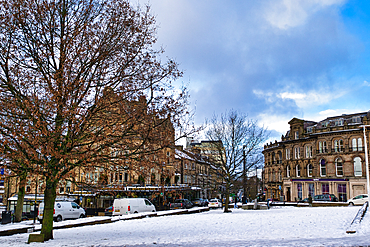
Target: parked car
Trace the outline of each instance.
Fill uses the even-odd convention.
[[[192,202],[191,202],[187,199],[176,199],[174,202],[170,203],[170,209],[185,209],[192,208],[193,206]]]
[[[118,199],[114,199],[112,211],[112,215],[121,215],[133,213],[150,212],[156,212],[156,208],[155,207],[148,199],[144,198],[120,198]]]
[[[85,210],[76,203],[75,202],[61,201],[56,201],[54,205],[54,212],[53,217],[54,221],[58,222],[67,219],[71,219],[84,218],[86,215]],[[39,204],[38,219],[42,224],[44,209],[44,204],[43,202]]]
[[[209,202],[208,207],[211,208],[222,208],[222,203],[220,199],[211,199]]]
[[[366,194],[362,194],[358,195],[349,200],[348,201],[349,205],[353,206],[356,205],[363,205],[367,200],[368,202],[368,195]]]
[[[201,198],[199,198],[192,201],[192,202],[194,206],[198,206],[203,207],[208,205],[206,204],[208,204],[206,200]]]
[[[305,198],[305,199],[300,200],[297,202],[302,203],[308,203],[309,202],[309,198]]]
[[[112,216],[113,212],[113,206],[109,206],[111,207],[106,208],[104,214],[105,212],[105,216]]]
[[[326,201],[337,202],[339,201],[337,197],[333,194],[323,194],[321,195],[315,195],[313,199],[313,201]]]

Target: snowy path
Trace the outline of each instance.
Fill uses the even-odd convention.
[[[24,234],[5,237],[0,237],[0,246],[95,246],[223,246],[347,246],[370,245],[370,216],[366,215],[356,234],[346,234],[346,230],[360,207],[341,207],[303,208],[287,207],[285,208],[274,208],[270,210],[258,211],[234,209],[232,213],[225,214],[220,210],[212,210],[208,212],[198,214],[182,215],[148,218],[129,221],[119,221],[109,224],[68,229],[54,230],[55,239],[43,244],[33,243],[29,245],[25,244],[28,238],[28,234]]]

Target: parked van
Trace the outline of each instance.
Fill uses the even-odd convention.
[[[114,199],[113,206],[113,216],[116,215],[121,215],[133,213],[150,212],[156,212],[156,208],[155,207],[148,199],[144,198],[121,198],[119,199]]]
[[[84,209],[74,202],[62,201],[56,201],[54,205],[54,212],[53,217],[54,221],[58,222],[67,219],[74,219],[81,218],[85,217],[86,214]],[[39,204],[38,220],[42,223],[43,216],[44,210],[44,204],[43,202]]]

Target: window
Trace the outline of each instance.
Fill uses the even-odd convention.
[[[336,119],[334,123],[335,123],[335,126],[343,126],[343,119]]]
[[[322,194],[329,194],[329,184],[325,184],[327,183],[323,184],[322,185]]]
[[[352,118],[352,123],[361,123],[361,117],[357,116]]]
[[[358,138],[357,141],[358,141],[357,146],[358,144],[358,151],[362,151],[363,150],[362,139],[363,138]]]
[[[357,140],[358,139],[354,138],[352,140],[352,151],[357,151]]]
[[[278,177],[278,181],[281,182],[282,181],[282,177],[281,170],[279,167]]]
[[[337,158],[335,161],[336,169],[336,175],[339,176],[343,176],[343,160],[341,158]]]
[[[302,185],[303,184],[299,183],[297,185],[297,192],[298,200],[301,200],[302,198]]]
[[[307,167],[307,175],[308,177],[312,177],[313,173],[313,168],[312,164],[308,164]]]
[[[59,193],[64,193],[64,187],[60,187],[60,188],[59,191],[60,189]]]
[[[306,146],[306,153],[305,151],[306,155],[306,158],[312,158],[312,146]]]
[[[309,196],[310,194],[312,198],[313,198],[315,194],[314,191],[314,184],[310,184],[312,183],[308,184]]]
[[[339,201],[342,202],[346,202],[347,200],[346,188],[346,184],[338,184],[338,191]]]
[[[323,141],[322,144],[323,149],[323,153],[326,153],[327,151],[327,146],[326,141]]]
[[[312,127],[307,127],[307,133],[311,133],[312,131]]]
[[[320,176],[324,177],[325,175],[326,177],[326,161],[323,159],[321,159],[320,162]]]
[[[275,182],[276,180],[275,172],[276,171],[272,170],[272,181]]]
[[[299,132],[297,131],[295,131],[295,139],[299,139]]]
[[[354,160],[354,176],[362,176],[362,169],[361,158],[359,157],[355,157]]]
[[[296,167],[296,176],[299,177],[301,176],[300,166],[298,164]]]
[[[339,139],[341,140],[335,140],[334,143],[334,151],[337,152],[342,152],[343,150],[343,140]]]
[[[287,148],[286,151],[286,159],[289,160],[290,158],[290,149]]]
[[[287,177],[290,177],[290,166],[288,165],[286,169],[287,173]]]
[[[319,142],[318,154],[319,153],[323,153],[322,142]]]
[[[295,147],[294,149],[295,153],[295,159],[299,159],[300,157],[300,148],[299,147]]]

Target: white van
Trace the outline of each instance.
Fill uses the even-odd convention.
[[[53,217],[54,221],[58,222],[63,220],[66,219],[73,219],[82,218],[86,216],[85,210],[76,203],[75,202],[61,201],[57,201],[54,205],[54,212]],[[42,223],[43,216],[44,210],[44,204],[43,202],[39,204],[38,220]]]
[[[145,198],[122,198],[118,199],[114,199],[113,206],[113,211],[112,215],[121,215],[133,213],[150,212],[156,212],[155,206],[147,199]]]

